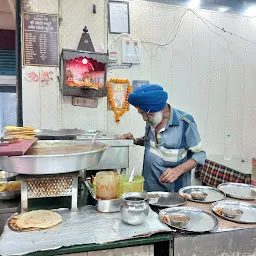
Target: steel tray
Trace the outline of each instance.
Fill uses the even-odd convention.
[[[90,168],[98,164],[105,150],[109,148],[109,146],[105,144],[100,143],[96,143],[91,151],[90,150],[83,152],[76,153],[56,154],[54,153],[54,149],[60,147],[60,148],[67,147],[75,147],[76,145],[80,145],[91,146],[91,141],[64,140],[41,140],[34,144],[33,148],[47,148],[51,149],[53,153],[49,155],[29,155],[17,156],[5,157],[7,156],[0,157],[0,169],[8,172],[12,172],[22,174],[36,175],[41,174],[52,174],[65,173],[77,171]]]
[[[177,193],[165,192],[149,192],[146,194],[150,195],[154,194],[159,196],[158,201],[155,203],[151,203],[149,199],[150,206],[151,205],[159,207],[174,207],[181,206],[185,204],[187,200],[182,196]]]
[[[213,231],[218,228],[219,222],[217,218],[211,213],[197,208],[187,207],[174,207],[172,208],[167,208],[160,211],[159,214],[160,220],[166,224],[177,229],[182,230],[189,232],[201,233]],[[164,216],[168,217],[172,215],[176,215],[178,214],[182,214],[187,216],[191,219],[190,220],[186,227],[179,227],[175,226],[169,222],[164,221],[163,218]]]
[[[78,136],[84,134],[85,132],[84,130],[76,129],[43,129],[41,130],[36,130],[36,137],[40,138],[41,137],[69,137]]]
[[[95,194],[91,187],[90,186],[88,182],[89,181],[84,181],[86,186],[94,200],[98,201],[97,202],[96,207],[99,212],[105,212],[103,213],[114,212],[119,212],[120,210],[120,206],[122,199],[103,200],[101,200],[97,199]]]
[[[218,186],[217,188],[225,193],[226,193],[227,196],[238,199],[251,200],[252,200],[256,199],[256,187],[248,184],[238,183],[223,183],[219,185]]]
[[[11,181],[12,181],[16,180],[17,176],[17,173],[13,173],[2,171],[0,169],[0,183]]]
[[[224,201],[216,202],[212,204],[212,211],[217,215],[220,217],[233,222],[240,223],[251,224],[256,223],[256,204],[246,203],[246,202],[226,201],[227,200]],[[242,211],[243,212],[240,217],[234,218],[229,218],[223,215],[218,213],[218,211],[215,211],[219,208],[227,208],[238,209]]]
[[[186,186],[188,187],[184,187],[179,190],[179,194],[183,196],[186,194],[188,195],[188,200],[195,202],[202,203],[213,203],[213,202],[222,200],[226,197],[225,193],[216,188],[208,186]],[[207,196],[205,200],[196,200],[191,198],[190,193],[197,191],[208,193],[207,194]]]
[[[20,197],[21,193],[20,189],[19,191],[8,191],[0,192],[0,200],[10,200],[15,198]]]

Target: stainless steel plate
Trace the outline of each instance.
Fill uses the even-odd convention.
[[[181,206],[185,204],[187,200],[182,196],[176,193],[164,192],[149,192],[146,194],[151,195],[158,195],[159,197],[157,202],[155,203],[151,203],[149,199],[150,206],[151,205],[159,207],[172,207]]]
[[[216,202],[212,204],[212,211],[219,216],[227,220],[238,223],[252,223],[250,224],[256,223],[256,204],[253,204],[244,202],[226,201],[227,200],[224,201]],[[241,210],[243,212],[240,216],[234,219],[233,218],[229,218],[223,215],[218,213],[217,209],[222,209],[224,208],[238,209]]]
[[[219,224],[218,220],[214,215],[209,212],[200,209],[189,207],[174,207],[172,208],[167,208],[160,211],[159,214],[161,221],[172,227],[182,230],[190,232],[193,232],[200,233],[212,231],[218,228],[218,224]],[[178,227],[173,225],[169,222],[164,221],[163,218],[164,216],[168,217],[172,215],[178,215],[176,214],[180,214],[188,216],[190,219],[186,227]]]
[[[190,195],[191,191],[192,192],[198,191],[207,193],[207,198],[206,196],[205,200],[196,200],[191,198],[191,196],[187,199],[194,202],[205,203],[212,203],[216,201],[222,200],[227,196],[223,192],[213,187],[205,186],[186,186],[188,187],[184,187],[179,190],[179,194],[183,196],[185,194]]]
[[[105,144],[99,143],[95,143],[93,150],[89,151],[91,143],[90,141],[62,140],[40,140],[32,147],[35,149],[44,149],[49,150],[52,154],[38,155],[29,155],[6,157],[0,157],[0,169],[9,172],[13,172],[21,174],[37,175],[40,174],[52,174],[65,173],[77,171],[95,166],[98,164],[105,150],[109,148],[109,146]],[[77,146],[84,146],[89,150],[85,150],[78,153],[72,153],[72,149]],[[55,153],[58,149],[69,148],[68,153],[57,154]]]
[[[225,193],[227,196],[238,199],[252,200],[256,199],[256,187],[248,184],[238,183],[221,183],[217,188]]]
[[[76,129],[43,129],[41,130],[36,130],[36,137],[62,137],[73,136],[77,136],[83,134],[85,132],[84,130]]]

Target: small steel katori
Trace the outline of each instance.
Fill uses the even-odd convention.
[[[31,149],[38,152],[35,154],[27,154],[22,156],[0,157],[0,168],[2,170],[19,174],[21,182],[21,211],[24,212],[28,211],[28,199],[58,197],[71,196],[71,210],[77,210],[78,184],[79,171],[84,170],[97,165],[101,159],[105,150],[106,150],[110,147],[105,144],[88,141],[66,140],[39,140]],[[68,149],[67,152],[63,152],[63,148]],[[41,154],[40,152],[45,152]]]

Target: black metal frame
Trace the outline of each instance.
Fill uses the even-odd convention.
[[[16,93],[16,86],[2,85],[0,85],[0,93]]]
[[[23,126],[23,113],[22,94],[22,59],[21,38],[21,25],[22,1],[20,0],[16,0],[16,83],[17,103],[17,125],[19,126]]]

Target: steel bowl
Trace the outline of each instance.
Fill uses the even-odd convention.
[[[194,191],[190,193],[190,194],[192,198],[192,199],[196,200],[200,200],[201,201],[205,200],[208,194],[204,192],[200,191]]]
[[[120,204],[121,217],[124,222],[131,225],[139,225],[143,223],[146,219],[149,213],[149,207],[148,198],[147,194],[143,193],[134,192],[130,193],[123,194],[122,199],[121,206]]]
[[[147,193],[149,204],[157,204],[160,197],[160,195],[156,193],[155,194],[153,193]]]
[[[177,227],[183,227],[187,226],[187,225],[190,220],[191,219],[187,216],[183,214],[174,214],[176,215],[171,215],[170,214],[169,219],[171,223],[171,224]]]
[[[239,209],[227,208],[222,208],[222,211],[223,215],[229,218],[232,218],[233,219],[238,217],[242,215],[243,213],[243,211]]]

